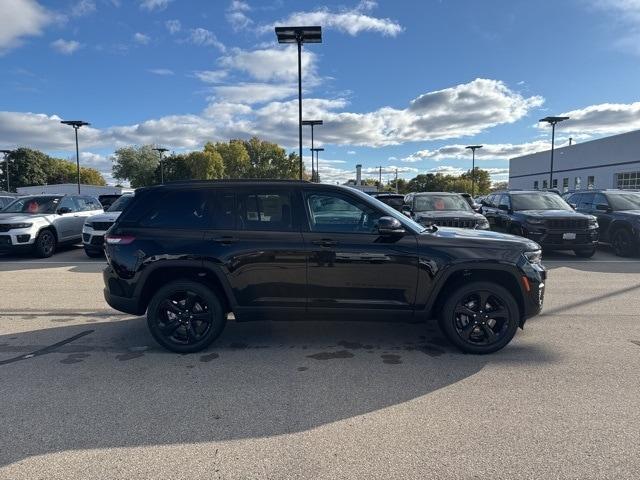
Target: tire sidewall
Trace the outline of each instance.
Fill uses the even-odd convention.
[[[208,347],[221,333],[226,323],[226,318],[224,314],[222,306],[217,294],[206,286],[200,283],[188,280],[178,280],[163,286],[156,293],[149,304],[147,311],[147,322],[150,332],[154,338],[160,345],[169,350],[178,353],[191,353],[200,351]],[[196,343],[188,345],[176,344],[166,339],[159,330],[156,320],[160,303],[173,294],[182,291],[192,291],[202,298],[206,302],[208,307],[213,313],[212,327],[205,337]]]
[[[614,246],[614,251],[617,256],[627,257],[632,255],[632,235],[624,228],[620,228],[614,233],[613,237],[612,242]],[[622,250],[617,247],[617,241],[616,243],[617,238],[622,235],[626,235],[626,239],[629,246],[628,246],[626,250]]]
[[[42,258],[46,258],[50,257],[54,254],[56,249],[57,241],[55,236],[51,230],[46,229],[41,231],[38,235],[36,239],[35,246],[35,252],[38,257]],[[50,252],[45,252],[43,245],[43,241],[46,235],[52,236],[53,244]]]
[[[503,287],[493,282],[472,282],[459,288],[449,296],[442,309],[439,321],[440,327],[447,338],[459,349],[465,353],[478,354],[485,354],[492,353],[501,349],[507,345],[515,335],[519,326],[520,314],[518,305],[512,294]],[[469,343],[465,341],[460,337],[455,328],[454,310],[459,301],[470,294],[480,290],[484,290],[492,292],[502,300],[509,313],[509,326],[502,339],[498,342],[494,344],[486,346]]]

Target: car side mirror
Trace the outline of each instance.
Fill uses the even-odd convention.
[[[382,216],[378,221],[378,234],[388,236],[400,235],[404,235],[406,232],[401,222],[394,217]]]
[[[606,204],[597,204],[596,206],[596,210],[601,211],[610,212],[613,210]]]
[[[502,204],[498,206],[498,209],[504,211],[508,212],[511,209],[506,205]]]
[[[573,203],[569,203],[570,207],[575,210],[577,209],[577,204]]]
[[[57,211],[58,214],[62,215],[66,214],[71,213],[71,209],[67,207],[60,207]]]

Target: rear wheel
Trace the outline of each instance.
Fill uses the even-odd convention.
[[[616,255],[618,256],[625,257],[631,256],[635,253],[636,247],[633,242],[633,238],[631,233],[627,229],[623,228],[620,228],[614,232],[612,239],[612,246]]]
[[[596,247],[586,249],[574,250],[575,255],[582,258],[592,258],[596,251]]]
[[[180,280],[165,285],[155,294],[149,305],[147,313],[147,322],[151,333],[157,342],[169,350],[180,353],[190,353],[202,350],[211,344],[220,334],[225,326],[226,320],[220,301],[216,293],[202,284],[187,280]]]
[[[47,229],[40,232],[37,237],[34,246],[36,255],[41,258],[47,258],[51,256],[55,253],[57,242],[56,238],[52,231]]]
[[[443,332],[451,342],[463,352],[477,354],[487,354],[499,350],[508,344],[514,336],[518,328],[520,315],[517,303],[513,296],[504,288],[497,284],[489,282],[473,282],[460,288],[451,294],[444,305],[439,323]]]

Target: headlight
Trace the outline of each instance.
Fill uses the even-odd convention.
[[[526,220],[528,224],[533,224],[537,225],[542,224],[546,221],[543,218],[529,217]]]
[[[592,227],[598,227],[597,217],[592,217],[590,218],[589,219],[589,226]]]
[[[91,222],[85,222],[84,226],[86,227],[93,228],[93,223]]]
[[[32,223],[20,223],[16,224],[13,224],[9,227],[12,229],[17,229],[30,228],[32,225]]]
[[[489,223],[486,219],[482,219],[478,221],[476,229],[489,229]]]
[[[524,255],[527,260],[532,264],[541,264],[542,254],[541,250],[536,250],[534,251],[527,251],[523,252]]]

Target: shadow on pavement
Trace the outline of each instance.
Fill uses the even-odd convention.
[[[421,325],[382,323],[355,323],[283,322],[229,323],[221,338],[208,351],[190,355],[176,355],[160,349],[151,341],[143,318],[107,322],[61,326],[0,336],[0,369],[3,445],[0,451],[0,465],[6,465],[31,456],[67,450],[192,443],[273,436],[302,431],[407,402],[470,377],[492,363],[545,363],[554,361],[553,353],[517,341],[502,351],[488,356],[463,355],[453,350],[434,330]]]

